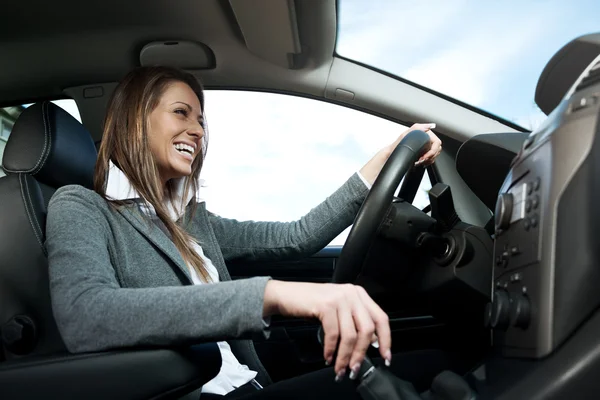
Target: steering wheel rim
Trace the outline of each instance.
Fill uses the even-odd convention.
[[[394,197],[394,193],[400,182],[427,147],[430,141],[429,135],[422,131],[416,130],[407,134],[397,146],[390,156],[373,184],[354,221],[353,225],[340,254],[332,278],[332,283],[350,283],[355,281],[361,271],[367,254],[386,212]]]

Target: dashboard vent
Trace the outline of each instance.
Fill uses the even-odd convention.
[[[600,62],[598,62],[590,69],[588,74],[579,84],[576,89],[576,91],[579,91],[594,85],[600,82]]]

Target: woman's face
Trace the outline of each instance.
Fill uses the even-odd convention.
[[[170,84],[162,96],[156,108],[150,113],[148,137],[150,149],[157,163],[163,185],[170,179],[191,175],[192,171],[192,163],[201,151],[204,132],[202,122],[202,112],[199,100],[193,90],[186,84],[182,82],[175,82]]]

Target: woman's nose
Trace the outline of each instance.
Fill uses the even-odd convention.
[[[187,132],[189,135],[199,137],[197,138],[202,138],[204,135],[204,130],[202,125],[201,124],[197,124],[190,127]]]

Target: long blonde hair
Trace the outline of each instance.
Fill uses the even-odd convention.
[[[187,84],[197,95],[203,112],[204,108],[203,87],[193,75],[175,68],[167,67],[140,67],[130,72],[119,84],[113,93],[109,103],[104,123],[104,129],[94,176],[94,190],[110,203],[116,206],[127,203],[108,198],[106,194],[106,185],[110,160],[123,171],[136,191],[156,210],[157,217],[164,223],[175,245],[184,259],[206,283],[211,280],[202,259],[194,250],[191,243],[193,239],[179,223],[171,220],[165,200],[172,201],[174,196],[173,181],[168,181],[166,189],[162,186],[158,167],[149,146],[148,136],[149,116],[159,103],[161,97],[171,83],[180,82]],[[198,187],[198,180],[206,150],[207,137],[205,132],[201,150],[193,162],[191,175],[184,179],[184,194],[191,190],[196,194]],[[195,209],[196,203],[194,195],[192,202],[192,214]]]

